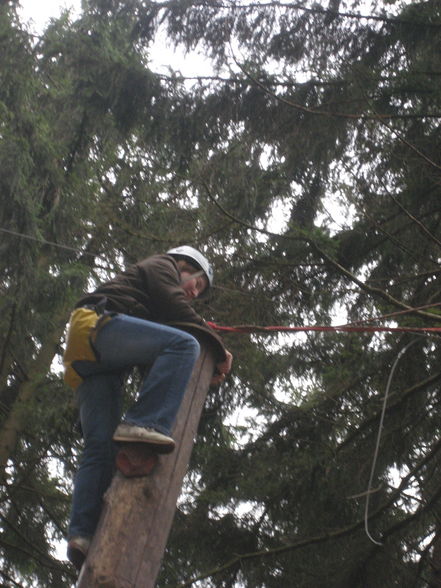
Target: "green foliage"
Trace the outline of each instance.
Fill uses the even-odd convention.
[[[128,263],[178,243],[193,243],[207,252],[216,264],[215,295],[197,305],[206,318],[225,324],[291,325],[357,322],[393,314],[377,324],[439,326],[440,220],[440,10],[438,2],[380,2],[368,19],[363,6],[265,3],[145,2],[138,0],[88,0],[76,21],[63,14],[36,40],[22,27],[11,3],[0,8],[0,230],[1,293],[0,334],[0,458],[6,469],[1,518],[2,582],[24,586],[71,586],[74,572],[51,553],[66,531],[72,478],[80,449],[74,403],[61,381],[59,363],[66,320],[80,293]],[[439,484],[440,354],[437,337],[422,337],[400,358],[391,385],[370,502],[369,531],[383,546],[370,542],[364,531],[364,506],[386,384],[398,354],[412,339],[410,334],[312,334],[304,335],[229,335],[225,340],[235,356],[234,373],[222,387],[209,393],[158,585],[170,587],[200,576],[203,586],[367,588],[428,585],[439,568]],[[189,83],[176,73],[167,78],[152,71],[147,50],[162,26],[171,42],[187,49],[203,49],[219,75]],[[286,218],[275,223],[274,211],[282,209]]]

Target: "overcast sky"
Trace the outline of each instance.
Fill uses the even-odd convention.
[[[55,17],[59,16],[60,12],[63,8],[72,8],[74,12],[79,12],[81,5],[81,0],[46,0],[42,1],[30,0],[20,0],[20,12],[23,19],[29,22],[32,21],[32,27],[36,33],[37,32],[41,31],[45,26],[51,17]]]
[[[167,73],[169,65],[180,71],[185,76],[209,75],[212,71],[208,61],[204,59],[202,55],[194,54],[184,56],[167,48],[164,40],[149,48],[152,69],[159,73]],[[49,22],[50,18],[57,18],[63,9],[71,9],[73,16],[78,15],[81,10],[81,0],[46,0],[42,1],[30,0],[20,0],[20,7],[19,12],[22,20],[29,24],[33,33],[37,34],[41,32]]]

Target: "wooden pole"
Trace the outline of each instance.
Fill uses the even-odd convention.
[[[177,501],[190,457],[201,413],[215,365],[214,353],[209,342],[198,336],[201,346],[201,353],[194,369],[175,423],[173,436],[177,443],[176,449],[169,455],[161,455],[151,474],[145,477],[128,478],[117,472],[104,499],[104,509],[93,541],[79,578],[77,588],[154,588],[174,516]]]

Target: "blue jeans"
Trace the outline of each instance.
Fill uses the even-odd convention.
[[[102,506],[102,498],[111,481],[114,469],[115,445],[111,438],[120,421],[122,408],[122,390],[125,377],[130,369],[138,365],[149,365],[150,369],[141,384],[137,399],[124,416],[124,421],[139,426],[153,428],[167,435],[171,435],[171,429],[174,422],[195,363],[199,354],[199,344],[193,336],[175,328],[125,315],[118,314],[102,327],[97,336],[95,346],[100,358],[99,362],[78,362],[75,367],[84,379],[78,389],[80,417],[84,440],[84,450],[80,466],[75,478],[69,536],[92,537],[98,523]]]

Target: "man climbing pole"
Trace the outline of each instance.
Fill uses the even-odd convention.
[[[191,306],[191,301],[207,292],[213,282],[213,270],[206,258],[197,250],[189,246],[181,246],[170,250],[165,254],[152,256],[134,265],[80,300],[71,316],[64,361],[66,382],[77,390],[81,425],[84,441],[84,450],[80,467],[75,478],[68,542],[68,558],[79,570],[85,559],[101,513],[103,496],[112,479],[115,459],[115,442],[146,443],[157,453],[170,453],[176,445],[170,433],[199,352],[199,343],[191,334],[169,324],[189,324],[207,331],[222,349],[223,359],[218,365],[212,383],[219,384],[231,369],[232,357],[219,338],[204,322]],[[123,380],[134,366],[146,366],[136,400],[126,413],[121,423]]]

